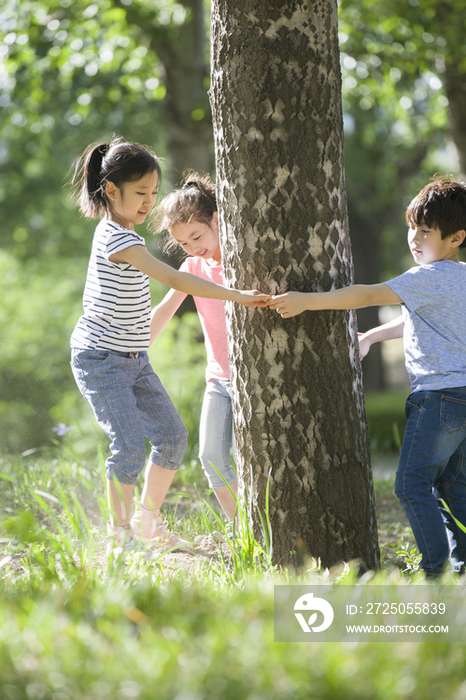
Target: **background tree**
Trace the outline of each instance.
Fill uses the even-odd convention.
[[[344,110],[346,114],[346,170],[350,225],[356,281],[378,282],[401,272],[412,264],[409,257],[400,252],[405,230],[403,212],[413,195],[438,171],[459,175],[466,172],[466,147],[464,114],[466,95],[466,54],[462,38],[466,25],[463,3],[457,0],[425,0],[389,0],[381,5],[367,0],[343,0],[339,9],[340,41],[342,52]],[[385,386],[380,356],[372,351],[364,362],[365,388],[375,390]],[[365,330],[378,322],[378,309],[358,311],[359,329]]]
[[[314,291],[344,286],[353,281],[343,166],[343,130],[336,2],[325,0],[310,3],[297,0],[250,1],[216,0],[212,8],[212,103],[220,210],[222,255],[225,283],[275,292],[287,290]],[[340,312],[307,313],[286,321],[269,311],[236,309],[228,304],[227,318],[232,376],[234,415],[240,483],[247,486],[252,503],[264,513],[267,482],[270,478],[270,515],[276,561],[301,562],[306,555],[320,558],[325,566],[358,558],[369,568],[378,567],[379,559],[369,454],[354,315]]]
[[[201,1],[185,0],[185,5],[169,0],[159,0],[154,12],[153,3],[136,0],[127,6],[117,0],[99,0],[91,4],[85,0],[8,0],[1,9],[3,89],[0,100],[3,116],[0,145],[0,198],[5,215],[0,223],[0,233],[3,243],[12,245],[16,255],[35,257],[47,242],[47,254],[66,255],[72,250],[87,255],[88,247],[82,221],[77,220],[67,192],[61,191],[68,169],[90,140],[108,140],[114,132],[150,145],[163,157],[169,156],[169,166],[163,167],[168,188],[186,167],[211,170],[213,165],[211,121],[205,82],[207,72],[204,53],[206,41]],[[156,51],[164,56],[161,64]],[[51,235],[50,225],[57,227]],[[24,201],[25,188],[29,197]]]
[[[176,27],[170,26],[161,31],[160,26],[154,20],[154,7],[152,2],[132,2],[128,5],[120,0],[115,0],[116,4],[125,9],[127,21],[132,25],[139,27],[150,51],[158,57],[162,65],[162,72],[166,95],[164,102],[163,123],[171,162],[170,179],[173,184],[179,181],[181,173],[188,167],[197,169],[201,172],[212,172],[214,165],[212,142],[212,127],[209,102],[207,94],[208,84],[207,54],[208,46],[203,0],[178,0],[178,17],[184,13],[185,20]]]
[[[108,139],[114,132],[151,145],[164,159],[165,189],[183,167],[207,167],[196,158],[207,154],[213,164],[209,105],[205,94],[207,49],[200,27],[209,28],[198,0],[134,0],[126,5],[120,0],[4,0],[0,5],[0,264],[4,272],[0,277],[0,442],[13,452],[46,444],[57,421],[78,424],[84,420],[68,364],[68,339],[81,307],[81,297],[93,225],[78,217],[64,182],[73,160],[89,141]],[[357,281],[382,280],[405,269],[411,262],[401,254],[406,233],[402,213],[407,200],[435,171],[457,171],[446,136],[454,103],[459,106],[464,90],[463,16],[460,0],[392,1],[376,6],[368,0],[344,0],[339,9],[342,62],[348,209]],[[183,415],[196,435],[197,403],[184,398]],[[381,377],[380,365],[369,371],[375,348],[364,362],[366,387],[382,386],[366,380]],[[177,371],[173,380],[167,379],[175,396],[184,396],[189,385]],[[457,66],[456,91],[447,90],[444,66]],[[164,290],[153,284],[154,302],[163,295]],[[150,249],[157,253],[157,243],[147,238]],[[183,86],[172,98],[172,87]]]
[[[351,0],[342,0],[340,11],[340,25],[343,51],[354,60],[353,69],[358,81],[360,99],[366,98],[365,109],[379,105],[382,109],[389,109],[398,120],[406,123],[411,119],[416,125],[416,135],[418,140],[435,138],[446,124],[457,153],[457,162],[451,157],[450,164],[459,172],[466,173],[466,128],[459,116],[463,110],[466,91],[466,50],[461,37],[466,27],[464,5],[461,0],[408,0],[389,0],[380,7],[368,0],[356,3]]]

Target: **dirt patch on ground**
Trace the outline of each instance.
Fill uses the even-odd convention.
[[[154,561],[160,561],[165,569],[191,571],[204,568],[207,565],[212,565],[223,560],[228,564],[231,563],[232,557],[231,550],[226,542],[216,542],[212,536],[207,536],[202,543],[197,546],[190,547],[190,551],[175,551],[163,553],[155,551],[152,553],[148,552],[145,558]]]

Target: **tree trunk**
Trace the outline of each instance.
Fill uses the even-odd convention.
[[[212,124],[206,82],[208,76],[205,53],[207,38],[204,23],[203,0],[180,0],[180,3],[191,13],[191,19],[180,28],[178,37],[165,41],[159,41],[154,44],[154,49],[162,62],[165,70],[165,84],[167,89],[165,126],[171,163],[171,181],[177,183],[180,179],[181,173],[188,168],[211,173],[214,165],[214,155],[212,149]]]
[[[445,92],[449,102],[449,127],[452,138],[457,150],[460,168],[463,177],[466,177],[466,125],[465,121],[466,107],[466,76],[464,67],[460,67],[460,63],[453,60],[445,63],[442,76],[444,83]]]
[[[173,187],[179,182],[182,172],[187,169],[195,169],[202,173],[212,172],[214,165],[214,156],[212,148],[212,125],[210,109],[206,86],[208,75],[205,53],[207,38],[204,22],[203,0],[178,0],[188,13],[187,21],[177,29],[161,30],[160,26],[153,22],[153,14],[138,5],[115,0],[115,4],[125,8],[129,22],[140,27],[152,50],[156,53],[162,64],[166,91],[163,129],[166,134],[170,166],[165,175]]]
[[[212,10],[212,80],[211,95],[216,153],[222,256],[225,284],[245,288],[255,287],[267,292],[327,290],[351,284],[352,274],[343,164],[343,133],[336,1],[262,0],[214,0]],[[287,321],[268,309],[249,310],[227,303],[226,307],[232,377],[232,389],[240,490],[247,493],[254,508],[264,513],[266,486],[270,477],[270,512],[275,562],[300,564],[308,557],[319,558],[324,566],[357,559],[365,569],[379,567],[375,509],[354,314],[345,312],[308,312]]]

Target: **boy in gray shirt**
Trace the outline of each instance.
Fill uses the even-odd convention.
[[[418,266],[383,284],[357,285],[321,293],[290,292],[273,298],[267,305],[286,319],[307,310],[353,309],[386,304],[401,304],[402,315],[393,321],[373,329],[359,337],[361,358],[366,355],[372,343],[403,336],[405,361],[412,388],[405,410],[407,423],[396,476],[395,491],[408,518],[422,556],[421,566],[429,579],[440,575],[449,556],[454,572],[463,573],[466,561],[466,533],[457,526],[455,519],[466,526],[466,304],[466,264],[458,261],[459,250],[466,246],[466,185],[442,177],[424,187],[407,208],[408,242],[413,257]],[[454,518],[441,505],[439,498],[445,501]]]

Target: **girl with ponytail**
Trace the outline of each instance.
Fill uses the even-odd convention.
[[[144,238],[135,232],[135,226],[143,224],[154,205],[161,178],[161,170],[157,157],[148,148],[116,137],[109,143],[92,144],[79,157],[72,182],[81,214],[89,218],[103,217],[95,230],[83,300],[84,313],[78,321],[71,338],[73,373],[81,393],[89,402],[99,423],[111,440],[110,455],[106,461],[107,492],[110,517],[107,526],[107,552],[116,555],[122,552],[129,540],[133,539],[160,550],[186,547],[188,543],[166,529],[160,511],[164,499],[187,448],[187,432],[171,401],[149,363],[147,351],[150,339],[150,303],[149,276],[185,295],[230,300],[249,306],[264,306],[269,297],[256,291],[240,291],[227,288],[183,271],[177,271],[148,253]],[[145,437],[152,444],[141,497],[132,514],[134,484],[145,464]]]

